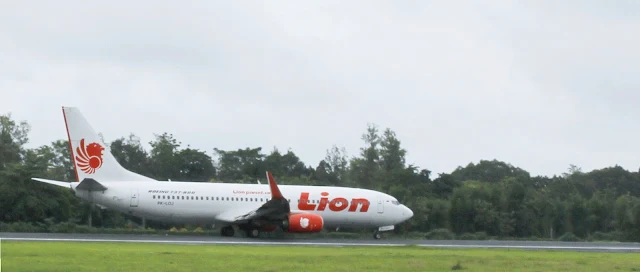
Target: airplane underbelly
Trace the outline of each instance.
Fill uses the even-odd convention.
[[[370,226],[375,225],[374,219],[370,214],[366,213],[359,214],[351,213],[331,213],[328,212],[320,214],[324,220],[325,226],[329,228],[342,227],[366,227]]]
[[[336,215],[331,216],[326,220],[328,221],[326,225],[333,227],[367,227],[376,225],[375,219],[372,214],[366,213],[345,213],[343,214],[341,213]]]

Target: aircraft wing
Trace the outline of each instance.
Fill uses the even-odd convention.
[[[231,223],[240,223],[247,220],[254,218],[257,211],[257,209],[253,208],[246,208],[244,209],[240,208],[236,208],[238,209],[233,209],[229,210],[217,215],[216,218],[218,220]]]
[[[239,208],[226,211],[216,216],[216,219],[231,223],[240,224],[247,223],[251,220],[265,220],[267,221],[280,220],[285,218],[291,213],[288,200],[283,197],[271,173],[267,171],[267,176],[272,197],[271,199],[258,208]]]

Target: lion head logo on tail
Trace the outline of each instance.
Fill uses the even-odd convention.
[[[89,144],[86,147],[84,139],[81,139],[80,144],[76,149],[76,153],[77,153],[75,157],[77,166],[84,172],[88,174],[92,174],[103,165],[102,152],[105,149],[101,145],[95,142]]]

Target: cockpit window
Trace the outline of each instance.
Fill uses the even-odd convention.
[[[396,205],[400,205],[400,203],[398,201],[394,200],[390,201],[392,202],[392,204]]]

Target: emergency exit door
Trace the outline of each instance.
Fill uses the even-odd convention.
[[[384,211],[384,200],[378,200],[377,208],[378,212],[378,213],[382,214]]]

